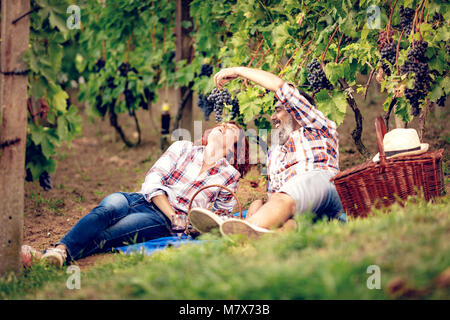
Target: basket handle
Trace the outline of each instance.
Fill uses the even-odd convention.
[[[194,198],[202,191],[208,188],[215,187],[223,188],[224,189],[231,193],[232,195],[236,200],[239,208],[240,214],[240,218],[243,219],[243,212],[241,204],[235,193],[227,187],[222,185],[216,184],[212,184],[214,185],[210,185],[200,188],[192,197],[188,207],[188,213],[190,212]],[[189,223],[189,219],[186,219],[185,233],[188,234]]]
[[[383,140],[384,136],[386,133],[386,126],[384,121],[382,117],[381,118],[380,116],[376,118],[375,123],[377,142],[378,150],[379,152],[380,164],[383,169],[386,165],[386,157],[384,149]]]

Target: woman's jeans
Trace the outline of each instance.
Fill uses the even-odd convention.
[[[118,192],[110,195],[103,199],[100,204],[78,222],[63,238],[58,244],[65,244],[68,254],[68,259],[75,260],[97,253],[108,251],[115,247],[147,241],[157,238],[171,236],[171,222],[152,202],[148,203],[142,194]]]

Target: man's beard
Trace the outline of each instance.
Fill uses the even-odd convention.
[[[292,132],[295,130],[294,125],[294,121],[291,115],[286,121],[284,124],[280,122],[279,131],[279,145],[284,145],[288,140]]]

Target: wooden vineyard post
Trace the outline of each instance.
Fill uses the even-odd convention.
[[[1,49],[0,68],[1,72],[0,87],[0,113],[1,117],[0,136],[0,193],[1,197],[0,206],[0,276],[12,271],[19,274],[22,267],[21,256],[20,252],[22,243],[23,231],[24,203],[24,184],[27,117],[27,66],[24,60],[24,54],[28,48],[29,38],[29,15],[23,15],[30,11],[30,0],[16,0],[12,1],[1,1]]]
[[[192,20],[190,17],[190,6],[191,0],[176,0],[176,53],[175,57],[177,62],[186,58],[189,64],[192,57],[192,41],[189,35],[193,27],[187,28],[183,28],[182,21],[186,22],[190,21],[192,24]],[[192,91],[190,87],[180,87],[177,91],[176,106],[183,109],[179,111],[180,117],[177,116],[176,122],[177,120],[176,126],[186,129],[193,135],[193,122],[192,118],[193,106]],[[179,117],[180,121],[178,121]]]

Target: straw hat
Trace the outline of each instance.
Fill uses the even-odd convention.
[[[410,128],[408,129],[398,128],[390,131],[386,133],[383,139],[383,144],[386,158],[396,157],[408,155],[416,155],[424,153],[429,149],[429,144],[425,143],[421,143],[416,130]],[[373,159],[374,163],[375,162],[379,161],[379,153],[377,153]]]

